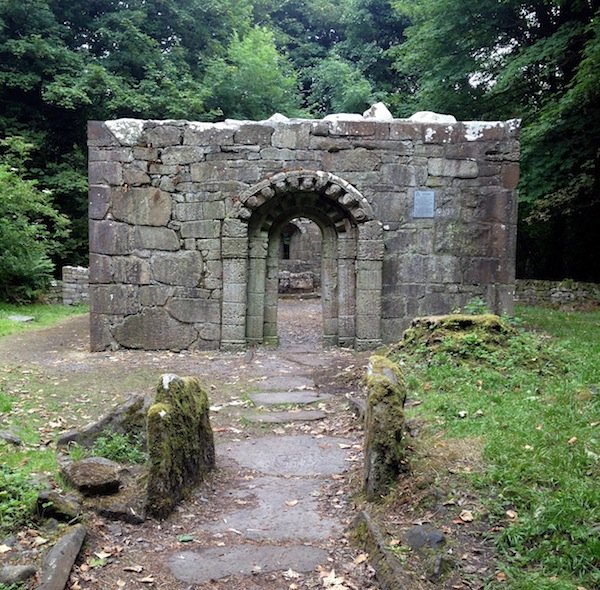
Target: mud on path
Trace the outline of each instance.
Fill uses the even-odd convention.
[[[208,384],[217,449],[217,471],[165,522],[149,521],[141,525],[112,522],[88,514],[88,542],[71,578],[71,590],[121,588],[270,590],[331,587],[337,590],[376,588],[372,571],[359,551],[351,546],[345,534],[355,515],[352,495],[360,486],[362,455],[362,433],[345,397],[355,392],[369,355],[338,349],[321,350],[320,343],[320,301],[282,300],[279,309],[281,347],[277,349],[257,349],[241,353],[120,351],[95,353],[88,352],[88,317],[76,317],[53,328],[0,339],[0,385],[18,399],[13,414],[33,445],[47,446],[60,433],[96,419],[132,394],[152,390],[163,372],[198,376]],[[252,403],[272,396],[285,404]],[[305,404],[297,403],[305,394],[310,400]],[[293,403],[284,403],[289,393]]]

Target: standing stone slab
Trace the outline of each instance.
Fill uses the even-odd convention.
[[[191,377],[181,378],[175,375],[164,374],[158,384],[155,402],[148,410],[148,442],[149,464],[147,509],[149,514],[159,518],[164,518],[172,512],[178,502],[188,494],[195,485],[199,483],[215,465],[215,452],[213,434],[209,420],[209,406],[208,395],[197,378]]]
[[[64,534],[49,552],[44,561],[41,576],[41,582],[37,590],[64,590],[68,581],[72,567],[79,553],[87,532],[83,525],[79,524],[73,527]]]
[[[367,377],[367,403],[365,421],[365,445],[364,487],[368,500],[376,500],[387,491],[388,487],[396,478],[403,468],[404,452],[402,444],[402,437],[404,425],[404,404],[406,397],[406,388],[403,376],[398,366],[387,358],[375,355],[370,360]]]

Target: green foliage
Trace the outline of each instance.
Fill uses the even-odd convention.
[[[244,36],[234,35],[225,57],[212,60],[209,64],[204,84],[206,88],[211,88],[210,96],[206,101],[208,107],[226,117],[258,120],[267,118],[276,112],[291,116],[300,115],[300,98],[297,78],[288,61],[277,50],[272,32],[265,28],[255,27]]]
[[[407,83],[402,89],[408,102],[417,108],[451,113],[461,119],[502,119],[514,117],[523,119],[522,146],[521,218],[518,256],[520,276],[559,279],[569,275],[584,281],[600,277],[600,262],[592,254],[600,227],[600,203],[597,171],[600,155],[600,46],[598,9],[590,2],[565,2],[555,0],[527,5],[519,0],[496,1],[492,0],[466,4],[460,0],[420,1],[396,0],[395,5],[401,13],[411,18],[412,25],[406,32],[407,40],[394,50],[397,70]]]
[[[313,71],[313,85],[308,100],[311,109],[323,115],[338,112],[362,112],[375,101],[373,86],[357,67],[335,55],[331,55],[320,63]]]
[[[99,456],[121,463],[127,463],[142,464],[146,462],[147,458],[147,454],[140,440],[132,436],[125,434],[110,432],[98,437],[90,450],[91,456]]]
[[[0,468],[0,534],[5,534],[29,523],[32,517],[38,489],[33,485],[27,474],[22,470],[1,465]]]
[[[521,590],[539,588],[575,590],[579,586],[591,588],[600,584],[599,567],[600,546],[594,530],[600,516],[600,498],[597,493],[597,483],[600,476],[600,439],[596,433],[600,399],[597,394],[600,372],[597,360],[600,350],[600,313],[564,313],[538,309],[521,309],[525,323],[549,330],[552,335],[528,332],[506,333],[504,338],[488,337],[480,329],[421,338],[399,348],[396,358],[412,369],[415,379],[409,379],[410,395],[423,402],[414,409],[428,424],[429,432],[443,432],[447,436],[484,441],[484,467],[472,479],[480,498],[486,499],[492,522],[499,530],[496,542],[510,586]],[[518,516],[510,521],[505,514],[510,509]]]
[[[0,300],[17,302],[30,301],[41,295],[48,286],[52,276],[53,264],[50,257],[60,250],[60,240],[67,235],[68,220],[57,212],[52,203],[51,196],[48,192],[36,190],[35,182],[24,180],[12,169],[5,165],[0,165]]]

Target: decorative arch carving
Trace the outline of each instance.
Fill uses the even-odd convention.
[[[288,195],[292,193],[315,193],[330,199],[344,209],[355,223],[361,223],[375,219],[372,207],[363,195],[347,181],[331,173],[304,169],[290,171],[280,172],[250,187],[240,195],[240,201],[239,218],[249,220],[253,212],[273,199],[280,195]]]

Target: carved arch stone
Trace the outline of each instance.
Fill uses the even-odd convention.
[[[356,224],[375,219],[374,214],[371,206],[364,196],[348,182],[341,178],[328,172],[303,169],[284,172],[278,173],[250,187],[240,195],[240,204],[239,217],[243,219],[249,219],[254,211],[275,197],[293,192],[317,193],[326,197],[337,203],[347,211]]]

